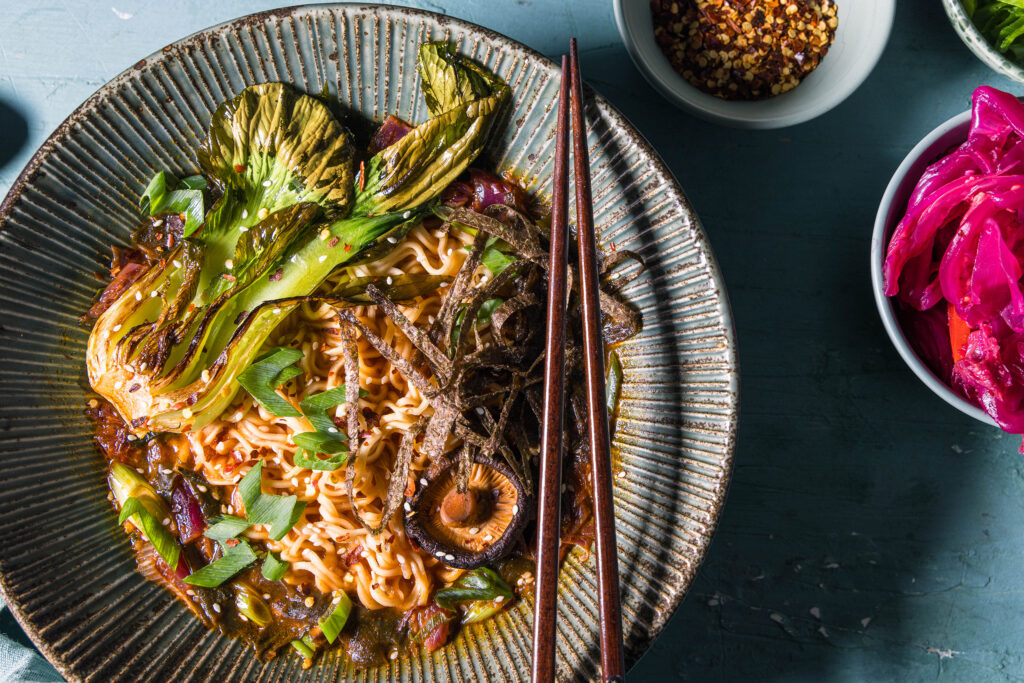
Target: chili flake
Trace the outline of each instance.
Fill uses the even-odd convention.
[[[655,38],[674,70],[698,89],[718,97],[731,100],[757,100],[781,94],[794,88],[819,65],[833,42],[838,22],[836,2],[830,0],[651,0]]]

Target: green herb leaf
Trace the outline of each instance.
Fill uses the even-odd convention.
[[[273,581],[279,580],[283,578],[290,566],[288,562],[281,560],[277,553],[270,551],[269,550],[261,568],[261,572],[264,578]]]
[[[294,464],[299,467],[316,471],[335,471],[347,462],[348,452],[339,453],[328,458],[322,459],[315,456],[311,457],[306,450],[298,450],[294,457]]]
[[[301,516],[307,503],[299,501],[295,495],[285,496],[266,494],[262,493],[261,484],[263,461],[261,460],[239,481],[238,490],[245,505],[247,522],[263,525],[269,527],[269,535],[274,540],[281,540],[295,524]]]
[[[204,533],[204,536],[213,540],[223,542],[229,539],[237,537],[248,529],[252,524],[244,519],[239,517],[228,515],[221,515],[210,520],[211,523]]]
[[[504,301],[504,299],[498,298],[494,298],[485,301],[478,310],[477,317],[478,323],[482,323],[489,322],[493,313]]]
[[[510,600],[514,595],[508,584],[492,569],[485,567],[481,567],[468,572],[458,579],[452,586],[439,590],[435,595],[435,600],[439,606],[455,611],[457,603],[481,600],[493,601],[500,597],[504,600]]]
[[[329,643],[333,643],[346,624],[348,618],[352,607],[352,603],[350,599],[344,591],[336,591],[334,595],[334,607],[330,614],[325,618],[319,620],[319,625],[325,637]]]
[[[160,556],[172,570],[177,568],[180,552],[180,547],[174,536],[162,525],[160,520],[153,516],[140,500],[134,497],[129,497],[124,501],[118,519],[119,526],[129,519],[141,531]]]
[[[301,413],[277,393],[275,389],[286,381],[302,373],[299,368],[287,369],[303,357],[303,353],[297,349],[278,347],[259,357],[247,368],[238,375],[238,383],[249,392],[256,401],[274,415],[289,417],[300,417]]]
[[[498,275],[514,262],[514,258],[501,250],[510,248],[505,242],[495,237],[491,237],[486,241],[484,249],[481,255],[481,263],[491,272],[492,276]],[[472,247],[467,244],[463,249],[470,251]],[[468,231],[475,234],[475,229],[463,228]]]
[[[207,587],[217,587],[255,562],[258,558],[249,544],[244,541],[240,541],[232,547],[222,546],[224,553],[222,557],[186,577],[183,582],[192,585]]]

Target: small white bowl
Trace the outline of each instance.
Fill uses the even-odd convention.
[[[1010,60],[995,49],[981,34],[967,15],[960,0],[943,0],[943,6],[956,32],[967,47],[983,62],[995,71],[1016,81],[1024,83],[1024,67]]]
[[[952,149],[965,141],[970,124],[971,112],[969,110],[951,118],[936,128],[914,147],[896,170],[883,195],[875,220],[871,242],[871,280],[876,304],[886,332],[899,354],[920,380],[938,396],[967,415],[993,426],[995,421],[980,408],[953,391],[943,380],[936,376],[915,352],[907,340],[897,319],[893,303],[883,292],[883,265],[891,233],[904,215],[911,193],[926,168]]]
[[[832,109],[854,92],[873,70],[888,40],[895,12],[895,0],[837,0],[839,21],[834,42],[819,66],[791,91],[764,100],[752,101],[727,101],[700,91],[675,72],[655,40],[649,0],[615,0],[614,9],[619,32],[635,64],[654,88],[679,107],[708,120],[741,128],[768,129],[794,125],[814,118]]]

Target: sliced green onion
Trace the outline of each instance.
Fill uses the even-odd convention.
[[[346,399],[345,386],[341,385],[335,388],[309,396],[302,400],[300,404],[301,411],[317,431],[330,432],[337,429],[334,423],[327,415],[326,411],[344,403]],[[344,439],[344,434],[339,436]]]
[[[305,643],[305,638],[302,640],[294,640],[289,644],[305,659],[310,659],[314,656],[315,650]]]
[[[614,417],[620,397],[623,378],[623,369],[617,352],[612,351],[609,358],[608,377],[606,383],[606,398],[608,411],[610,416]]]
[[[295,444],[301,448],[316,453],[324,453],[330,455],[348,451],[347,439],[342,434],[340,439],[338,434],[334,434],[317,431],[318,432],[306,432],[294,435],[292,438]]]
[[[295,495],[286,496],[263,494],[261,488],[261,482],[263,462],[261,459],[239,482],[238,489],[245,505],[247,522],[264,525],[269,528],[270,539],[281,540],[296,523],[305,509],[307,503],[299,501]]]
[[[303,357],[303,353],[296,349],[278,347],[259,357],[247,368],[238,375],[237,380],[240,385],[247,390],[257,402],[274,415],[289,417],[300,417],[301,413],[276,392],[276,388],[302,371],[297,368],[291,370],[287,369]]]
[[[300,449],[295,455],[293,459],[295,466],[315,471],[335,471],[344,465],[347,461],[348,453],[346,452],[339,453],[328,458],[322,459],[314,456],[310,457],[305,449]]]
[[[263,577],[269,580],[274,581],[280,580],[286,574],[291,564],[281,559],[276,552],[268,551],[261,568],[261,573]]]
[[[509,603],[505,601],[498,602],[494,601],[481,601],[470,602],[461,621],[463,625],[481,622],[490,618],[502,610]]]
[[[180,547],[176,539],[163,525],[160,520],[153,516],[143,503],[138,498],[128,497],[122,506],[118,519],[119,526],[129,520],[139,529],[161,557],[172,570],[177,568],[180,555]]]
[[[435,600],[439,606],[454,612],[458,603],[482,600],[493,601],[501,597],[502,601],[512,599],[514,595],[509,585],[492,569],[485,567],[480,567],[466,573],[451,586],[437,591],[435,595]]]
[[[243,615],[250,621],[259,626],[265,626],[273,621],[273,615],[270,609],[262,598],[250,587],[242,583],[238,583],[238,591],[235,598],[235,605],[239,613]]]
[[[184,237],[193,234],[202,224],[205,213],[203,192],[207,185],[205,178],[200,175],[190,176],[180,181],[172,174],[162,171],[152,178],[140,199],[140,208],[154,216],[165,213],[185,213]],[[180,184],[185,189],[177,189]]]
[[[223,545],[224,553],[222,557],[193,573],[182,580],[187,584],[205,587],[217,587],[237,574],[255,562],[258,558],[246,541],[239,541],[236,545],[229,547]]]
[[[205,536],[213,540],[223,542],[229,539],[237,537],[250,527],[251,523],[244,519],[236,516],[226,515],[221,515],[210,520],[211,523],[204,533]]]
[[[336,591],[333,603],[334,607],[330,614],[319,621],[319,625],[325,637],[329,643],[333,643],[346,624],[348,618],[352,607],[352,603],[350,599],[344,591]]]

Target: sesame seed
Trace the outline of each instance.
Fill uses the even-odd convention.
[[[408,501],[404,503],[404,509],[407,511],[411,511],[412,509],[411,505]]]
[[[169,525],[170,521],[169,518],[164,518],[161,523],[165,526]]]
[[[143,469],[139,468],[135,468],[136,470],[139,474],[143,474],[145,473]]]
[[[233,260],[228,258],[225,262],[225,267],[231,270],[234,266]]]
[[[271,598],[270,594],[266,593],[261,597],[266,600],[270,600]]]
[[[208,491],[207,487],[202,485],[198,485],[197,488],[200,492],[205,493],[209,492]]]
[[[405,557],[401,554],[396,554],[396,558],[397,560],[400,564],[404,564],[406,562]]]
[[[215,612],[219,614],[220,612],[221,614],[221,607],[219,603],[214,603],[212,607]]]
[[[248,227],[244,226],[239,226],[239,231],[242,232],[246,232],[248,231]]]
[[[241,216],[244,219],[248,217],[248,213],[246,209],[243,209]]]
[[[322,255],[318,257],[318,262],[322,263],[323,262],[327,259],[326,255]]]
[[[442,288],[443,288],[447,287],[449,283],[447,282],[443,282],[438,285]]]
[[[209,382],[210,378],[210,374],[208,369],[204,369],[201,374],[201,380],[204,382]]]
[[[136,291],[135,296],[135,297],[137,301],[141,301],[143,297],[140,291]]]
[[[452,248],[448,248],[446,254],[449,256],[451,256],[453,252],[453,250]]]
[[[446,554],[444,558],[448,561],[453,561],[455,558],[453,554]]]
[[[182,264],[179,260],[175,259],[173,260],[172,261],[172,265],[177,268],[181,268]]]
[[[514,515],[518,514],[519,509],[518,505],[513,505],[512,510],[512,515]]]
[[[483,539],[485,542],[489,542],[493,540],[493,538],[491,534],[487,534]]]
[[[269,209],[263,207],[257,212],[257,216],[259,220],[264,220],[269,214]]]
[[[186,408],[182,410],[182,417],[185,419],[190,419],[193,415],[193,414],[191,410],[192,409]]]
[[[428,485],[428,481],[424,478],[421,478],[420,480],[420,484],[423,486],[427,486]]]
[[[623,470],[618,473],[618,478],[622,479],[626,478],[626,474],[625,470]]]
[[[112,328],[112,331],[116,332],[120,330],[122,327],[122,325],[120,323]]]
[[[263,188],[264,187],[270,187],[272,183],[271,182],[270,180],[267,180],[262,183]]]
[[[392,651],[389,656],[390,660],[396,660],[398,656],[398,652],[396,651]]]
[[[304,602],[307,607],[311,607],[313,606],[315,602],[314,598],[311,596],[306,598]]]
[[[244,614],[240,614],[238,615],[241,620],[245,622],[248,622],[248,620],[245,616]]]
[[[150,297],[153,298],[157,297],[158,295],[158,291],[155,290],[151,292]]]
[[[408,219],[411,215],[411,213],[410,211],[406,211],[402,214],[402,218],[404,219]]]
[[[319,234],[321,240],[327,240],[330,236],[330,230],[326,228],[325,228],[320,232],[320,236]]]
[[[90,399],[88,402],[89,407],[94,408],[98,407],[99,403],[96,399]]]
[[[470,529],[470,533],[473,535],[475,535],[479,533],[480,531],[481,530],[477,527],[474,527]]]
[[[387,241],[392,244],[395,244],[399,241],[395,238],[390,236],[386,238]]]
[[[191,596],[195,596],[197,594],[191,589],[187,589],[186,592],[187,595]]]
[[[331,427],[327,430],[331,433],[337,433],[340,431],[335,427]]]
[[[496,597],[494,601],[498,603],[504,602],[505,596],[499,595],[500,596]]]
[[[393,280],[391,276],[388,276],[386,279],[386,284],[390,285],[393,284]]]
[[[126,434],[126,440],[130,442],[135,441],[137,437],[136,436],[132,434],[128,434],[127,436]],[[142,470],[139,470],[140,473],[142,473]]]
[[[158,219],[152,222],[153,227],[161,227],[164,223],[163,219]]]

